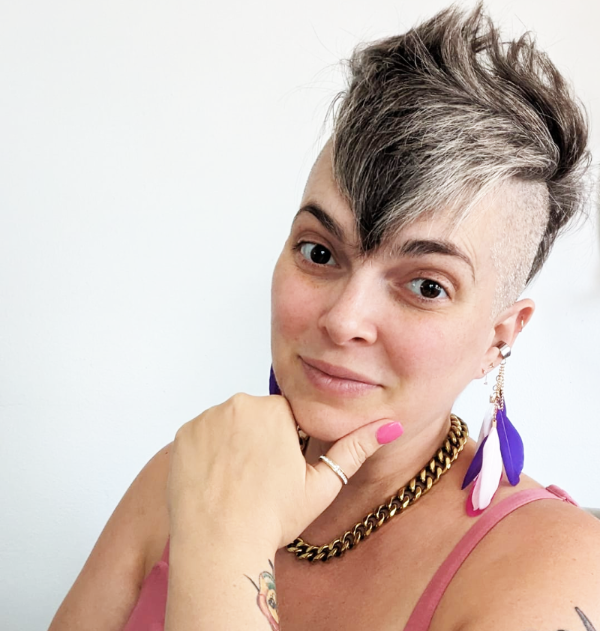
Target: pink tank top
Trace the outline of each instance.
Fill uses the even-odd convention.
[[[421,596],[403,631],[427,631],[440,601],[453,577],[471,552],[489,531],[505,517],[521,506],[540,499],[559,499],[577,506],[576,502],[560,488],[553,485],[546,488],[524,490],[506,498],[486,511],[473,525],[441,565]],[[168,578],[169,542],[168,540],[159,563],[154,566],[142,585],[138,600],[123,631],[164,631],[164,622],[166,609]]]

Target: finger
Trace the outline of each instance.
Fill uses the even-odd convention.
[[[322,507],[322,510],[331,503],[344,485],[343,479],[352,477],[367,459],[375,453],[382,445],[392,442],[401,436],[403,432],[402,425],[397,421],[389,419],[383,419],[360,428],[336,442],[325,455],[327,461],[320,460],[313,468],[313,474],[307,480],[307,493],[311,500]]]

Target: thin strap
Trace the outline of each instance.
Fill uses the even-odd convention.
[[[565,491],[556,486],[552,485],[544,489],[530,489],[519,492],[503,500],[485,512],[464,536],[440,567],[421,596],[413,611],[404,631],[427,631],[439,603],[453,577],[471,552],[489,531],[506,516],[521,506],[540,499],[560,499],[576,506],[579,506]],[[161,559],[163,563],[169,564],[170,537],[168,537]]]
[[[169,551],[170,537],[168,536],[166,544],[162,555],[160,561],[168,564],[169,562]]]
[[[544,499],[565,499],[546,489],[528,489],[510,496],[492,507],[482,515],[463,537],[445,560],[431,580],[416,605],[403,631],[427,631],[439,603],[453,577],[469,555],[486,534],[505,517],[518,508],[533,501]]]

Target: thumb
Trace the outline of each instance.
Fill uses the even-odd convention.
[[[343,478],[348,479],[355,474],[365,461],[377,451],[382,445],[390,443],[400,437],[404,431],[400,422],[389,419],[383,419],[361,427],[337,441],[330,449],[325,456],[329,462],[321,460],[312,468],[312,474],[306,479],[306,492],[311,501],[320,514],[336,497],[344,484]]]

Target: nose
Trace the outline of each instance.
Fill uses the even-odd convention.
[[[330,295],[330,301],[319,319],[319,327],[324,330],[333,342],[337,345],[359,344],[364,345],[373,344],[377,339],[378,334],[377,319],[377,314],[380,310],[376,296],[377,292],[377,280],[366,273],[356,273],[338,281],[334,288],[329,287]]]

